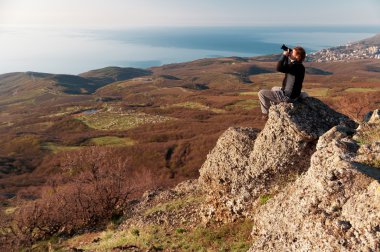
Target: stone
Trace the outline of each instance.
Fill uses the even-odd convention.
[[[204,213],[204,220],[214,220],[222,222],[231,222],[239,218],[250,217],[256,204],[254,203],[260,196],[273,194],[287,183],[310,167],[310,157],[314,153],[318,138],[330,129],[336,125],[355,127],[355,123],[347,117],[333,110],[319,100],[310,96],[295,103],[282,103],[271,107],[269,111],[269,117],[263,130],[259,134],[258,130],[247,128],[230,128],[220,137],[214,149],[209,153],[205,162],[201,167],[199,180],[200,184],[207,195]]]
[[[208,154],[205,162],[200,170],[200,177],[199,182],[204,191],[208,194],[206,207],[204,210],[204,219],[234,219],[242,213],[243,206],[240,202],[251,198],[249,192],[245,190],[246,185],[244,183],[249,179],[243,177],[247,175],[247,167],[249,160],[249,156],[252,150],[255,138],[259,131],[255,129],[247,128],[237,128],[231,127],[221,135],[212,151]],[[236,197],[236,194],[239,194],[241,197]],[[220,208],[221,204],[225,207]]]
[[[366,116],[364,118],[364,122],[368,123],[369,124],[376,124],[380,123],[380,109],[377,109],[373,111],[366,114]]]
[[[358,169],[354,160],[359,148],[350,148],[346,145],[355,145],[351,135],[344,128],[337,126],[324,134],[318,141],[316,151],[311,157],[310,168],[293,183],[289,184],[285,189],[274,197],[271,201],[256,212],[252,234],[254,242],[249,251],[365,251],[369,249],[377,252],[380,248],[379,234],[373,231],[380,225],[380,198],[379,183],[376,177],[371,177],[364,171]],[[351,239],[352,233],[359,239]],[[332,205],[334,205],[334,214],[330,210]],[[276,221],[276,226],[267,224]],[[336,177],[331,181],[331,174]],[[295,236],[297,242],[293,242]]]

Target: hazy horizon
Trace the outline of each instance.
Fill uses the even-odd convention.
[[[150,0],[111,0],[107,1],[95,0],[71,0],[59,1],[37,0],[32,1],[22,0],[0,0],[0,54],[3,60],[0,64],[0,74],[15,71],[34,71],[76,74],[88,70],[112,65],[121,66],[145,67],[193,60],[200,58],[219,56],[253,56],[276,53],[280,44],[284,43],[302,45],[310,52],[320,49],[347,43],[366,38],[380,32],[380,2],[375,0],[363,0],[359,2],[354,0],[316,1],[289,0],[285,3],[278,0],[265,1],[239,0],[234,1],[220,0],[195,0],[191,1],[165,0],[160,1]]]
[[[375,35],[380,29],[376,27],[343,28],[339,27],[302,27],[289,29],[288,27],[179,27],[124,29],[105,29],[101,30],[37,28],[6,28],[2,27],[0,35],[0,53],[3,59],[0,63],[0,73],[34,71],[61,74],[78,74],[89,70],[111,66],[144,68],[166,64],[184,62],[202,58],[227,57],[231,56],[248,57],[280,53],[280,45],[284,43],[290,46],[303,45],[309,53],[325,48],[336,46],[363,39]]]

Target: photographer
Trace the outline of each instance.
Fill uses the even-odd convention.
[[[258,94],[260,101],[261,109],[264,118],[268,118],[268,112],[271,102],[275,104],[282,102],[292,102],[296,101],[299,97],[301,93],[302,85],[304,79],[305,73],[305,68],[302,63],[306,56],[305,50],[301,47],[297,47],[290,49],[283,45],[284,52],[277,64],[277,71],[285,73],[285,76],[282,83],[282,87],[274,87],[270,90],[260,90]]]

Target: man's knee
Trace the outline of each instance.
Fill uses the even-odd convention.
[[[263,90],[260,90],[258,93],[258,95],[259,99],[263,99],[265,97],[264,94]]]
[[[266,92],[268,90],[261,90],[258,92],[258,96],[262,98],[263,98],[267,97]]]

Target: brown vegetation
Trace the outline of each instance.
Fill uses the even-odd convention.
[[[127,165],[127,160],[112,158],[112,165],[108,157],[109,153],[107,149],[94,147],[89,150],[77,153],[73,156],[67,155],[67,162],[62,168],[59,175],[52,177],[48,184],[42,188],[40,198],[36,200],[26,200],[22,198],[22,191],[19,196],[20,203],[11,218],[3,219],[9,225],[1,227],[7,240],[11,246],[27,246],[38,240],[43,239],[55,234],[64,235],[70,235],[87,227],[94,227],[122,215],[127,206],[127,202],[154,184],[149,170],[137,171]],[[79,160],[85,161],[80,165]]]
[[[258,104],[256,92],[261,89],[280,85],[283,77],[281,73],[274,73],[275,62],[263,61],[247,58],[221,58],[200,60],[151,68],[149,76],[120,81],[104,86],[91,95],[43,94],[46,90],[52,93],[55,89],[40,89],[34,95],[29,77],[21,76],[20,83],[25,79],[27,89],[14,97],[5,97],[0,106],[0,195],[2,223],[13,223],[12,229],[0,229],[11,231],[27,243],[56,233],[69,234],[109,219],[118,214],[125,205],[124,197],[131,199],[145,189],[157,186],[168,187],[186,179],[199,177],[198,171],[221,134],[230,126],[262,128],[265,122],[260,118],[260,109],[252,105]],[[380,76],[378,72],[368,71],[368,66],[376,67],[379,63],[375,61],[359,61],[348,63],[304,63],[311,70],[306,76],[303,87],[335,109],[359,121],[366,112],[380,106],[379,94]],[[158,115],[177,119],[172,121],[142,124],[130,129],[97,130],[78,120],[78,113],[90,109],[101,109],[105,112],[111,108],[154,116]],[[137,143],[129,146],[112,146],[90,147],[86,144],[93,138],[105,136],[126,137]],[[58,146],[77,149],[55,153],[44,147],[47,142]],[[4,209],[16,209],[16,211],[4,215]],[[90,78],[101,78],[101,70]],[[48,84],[45,80],[38,87],[46,88]],[[154,177],[155,183],[149,181],[149,177]],[[107,73],[104,77],[113,79]]]
[[[368,112],[378,108],[380,104],[380,92],[372,92],[368,93],[364,93],[360,94],[360,93],[347,94],[343,97],[338,97],[335,99],[329,101],[332,107],[344,114],[345,114],[357,121],[361,121]]]

